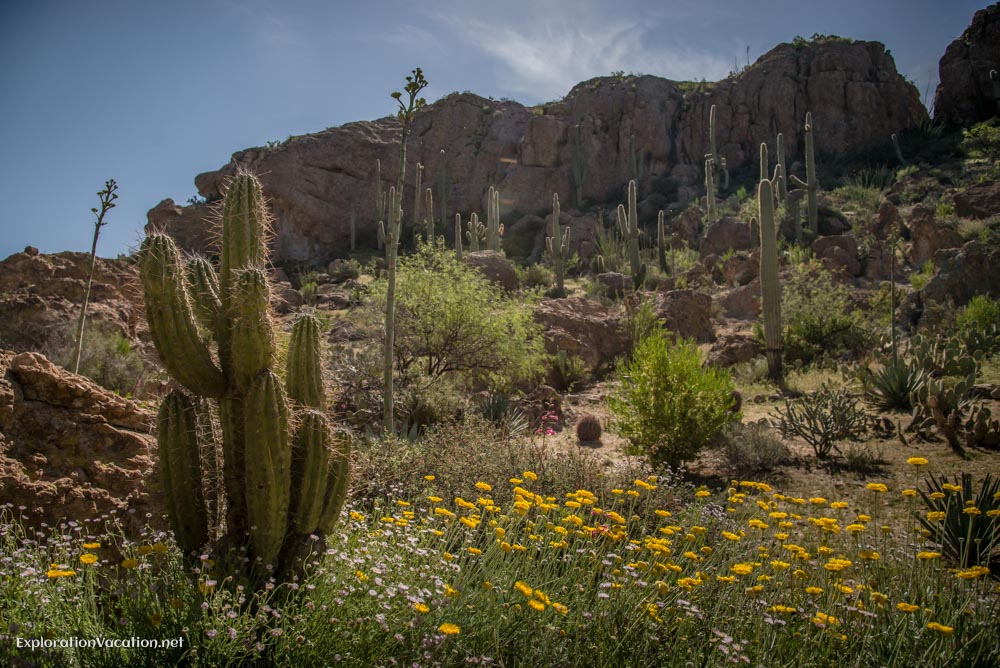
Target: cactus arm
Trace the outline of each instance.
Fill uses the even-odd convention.
[[[293,327],[286,362],[286,392],[289,398],[298,405],[316,409],[321,411],[325,409],[325,395],[323,386],[320,343],[320,325],[315,316],[308,314],[298,318]]]
[[[314,410],[306,410],[299,415],[299,425],[293,441],[292,474],[294,497],[292,501],[293,515],[292,519],[294,531],[301,534],[310,534],[318,528],[323,510],[330,468],[330,425],[323,414]]]
[[[563,231],[560,227],[559,221],[561,213],[558,195],[553,192],[552,205],[552,235],[546,238],[546,246],[552,259],[554,271],[556,276],[556,288],[560,296],[565,295],[564,282],[564,261],[569,248],[570,228],[568,227]]]
[[[245,392],[260,372],[272,365],[276,349],[272,323],[268,313],[269,293],[266,275],[260,268],[242,270],[236,273],[230,315],[234,379],[240,391]]]
[[[194,406],[189,398],[180,392],[174,391],[165,398],[159,409],[157,419],[157,438],[159,449],[159,463],[162,487],[166,498],[169,518],[178,544],[184,554],[189,554],[200,549],[208,540],[207,512],[201,479],[200,457]]]
[[[786,169],[784,137],[782,133],[778,133],[776,141],[776,156],[777,164],[781,170],[781,177],[778,183],[778,200],[783,203],[787,196],[787,188]]]
[[[266,564],[275,565],[286,533],[290,496],[291,474],[291,450],[289,441],[288,408],[279,380],[272,372],[265,370],[254,381],[247,396],[245,416],[246,440],[246,456],[245,469],[247,509],[248,518],[252,528],[251,537],[252,553]]]
[[[351,444],[349,439],[343,434],[333,432],[330,443],[329,475],[327,479],[327,487],[319,527],[322,532],[329,533],[339,517],[342,508],[346,500],[350,481],[350,462]]]
[[[144,240],[140,252],[140,278],[143,286],[148,320],[153,340],[168,371],[184,386],[196,394],[213,398],[221,396],[226,387],[226,378],[213,360],[207,346],[199,337],[183,278],[178,252],[172,238],[154,233]]]
[[[187,282],[195,313],[203,327],[217,335],[221,326],[221,304],[219,293],[218,277],[210,262],[205,257],[195,257],[188,261],[186,269]]]
[[[705,164],[706,205],[707,210],[706,214],[709,223],[714,222],[717,218],[717,212],[715,196],[715,180],[713,175],[714,169],[714,164],[712,158],[707,158]]]

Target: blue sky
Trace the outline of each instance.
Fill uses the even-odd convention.
[[[774,0],[620,0],[616,2],[577,0],[434,1],[246,0],[1,0],[0,17],[0,259],[31,244],[46,252],[89,249],[93,230],[91,210],[106,179],[117,179],[120,197],[101,234],[98,253],[105,257],[127,252],[140,240],[147,210],[168,196],[181,203],[195,194],[194,175],[223,166],[234,151],[352,121],[393,114],[395,103],[388,97],[413,67],[420,66],[429,82],[428,102],[458,90],[531,104],[561,98],[578,81],[619,70],[678,79],[719,79],[745,60],[748,46],[751,61],[778,43],[819,32],[886,43],[899,69],[933,97],[939,57],[988,1]]]

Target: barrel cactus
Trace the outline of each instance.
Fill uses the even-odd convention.
[[[322,413],[325,403],[320,363],[319,325],[313,315],[304,315],[295,323],[287,356],[284,384],[275,373],[276,337],[269,311],[270,284],[266,271],[269,221],[261,186],[256,176],[242,171],[229,184],[221,213],[221,262],[219,272],[202,257],[185,263],[171,237],[153,232],[143,241],[138,259],[151,336],[166,369],[180,386],[165,398],[158,415],[160,471],[170,521],[178,544],[187,556],[210,548],[248,580],[257,582],[265,575],[288,577],[300,564],[311,535],[322,537],[333,525],[345,500],[348,482],[349,440],[335,432]],[[198,407],[208,398],[216,403],[221,430],[197,429]],[[218,445],[209,441],[214,430],[221,434],[222,474],[202,469]],[[221,500],[227,514],[210,527],[205,498]],[[211,537],[222,535],[216,545]]]

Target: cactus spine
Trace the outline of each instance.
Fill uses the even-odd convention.
[[[138,258],[152,338],[167,369],[191,394],[217,400],[221,432],[224,499],[227,512],[219,553],[226,563],[256,583],[266,575],[259,567],[270,563],[275,577],[287,577],[301,562],[301,550],[309,534],[325,531],[317,522],[288,526],[288,518],[300,514],[299,504],[317,505],[316,495],[300,493],[302,489],[315,489],[314,475],[331,475],[334,456],[318,457],[310,470],[292,474],[293,449],[290,410],[285,391],[274,374],[275,338],[269,314],[266,236],[268,220],[259,180],[243,171],[232,178],[223,204],[221,269],[218,275],[206,260],[196,258],[182,269],[176,245],[169,237],[155,233],[145,238]],[[196,407],[190,398],[178,390],[167,396],[159,411],[157,433],[161,455],[160,470],[172,526],[180,546],[188,554],[201,548],[222,527],[209,525],[205,489],[214,490],[214,470],[202,470],[198,459],[203,455],[208,469],[214,469],[217,433],[211,424],[211,411]],[[318,324],[308,315],[295,323],[288,355],[287,393],[296,407],[319,407],[324,403],[320,372]],[[345,496],[347,468],[341,466],[319,495],[323,514],[345,500],[330,494],[334,486]],[[194,312],[218,344],[219,367],[215,365],[205,342],[197,337]],[[239,553],[231,561],[227,549],[248,549],[253,560],[246,567]],[[330,441],[329,429],[318,437]],[[214,508],[221,494],[211,494]]]
[[[556,277],[556,288],[559,296],[565,296],[564,281],[564,272],[565,260],[569,255],[570,231],[568,225],[563,231],[560,227],[560,205],[558,195],[554,192],[552,202],[552,235],[546,238],[546,247],[551,257]]]
[[[764,322],[765,348],[770,378],[779,383],[782,378],[782,346],[780,301],[781,301],[778,267],[777,242],[774,209],[774,188],[772,182],[766,178],[766,170],[765,175],[761,180],[758,189],[758,208],[760,227],[761,257],[760,261],[761,297]],[[766,165],[766,146],[761,144],[761,162]]]
[[[807,112],[805,119],[805,140],[806,178],[805,182],[793,175],[792,179],[798,186],[806,189],[808,200],[808,228],[812,238],[816,237],[818,233],[818,182],[816,172],[813,135],[814,129],[811,112]]]
[[[503,230],[503,226],[500,222],[499,191],[492,186],[489,187],[487,200],[486,249],[499,252],[501,249],[501,238]]]
[[[630,269],[635,289],[639,289],[645,280],[646,266],[641,262],[639,244],[639,234],[637,214],[637,189],[635,180],[628,183],[628,211],[621,203],[617,210],[617,222],[623,238],[627,240],[628,244]]]

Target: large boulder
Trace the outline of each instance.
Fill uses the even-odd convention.
[[[991,217],[1000,214],[1000,181],[992,180],[977,184],[958,192],[954,193],[953,197],[955,208],[955,212],[958,216],[966,218],[982,219]]]
[[[516,272],[512,264],[500,253],[496,251],[487,250],[465,253],[462,260],[470,266],[475,268],[488,280],[509,292],[517,289],[518,283]]]
[[[841,272],[851,277],[858,277],[862,272],[862,266],[858,256],[857,242],[851,235],[833,235],[817,238],[812,244],[812,251],[814,256],[821,261],[825,268],[835,274]]]
[[[693,339],[699,343],[715,341],[714,327],[711,320],[712,308],[712,299],[709,295],[691,290],[673,290],[668,292],[656,294],[653,301],[654,312],[661,319],[664,328],[682,338]]]
[[[1000,299],[1000,256],[1000,246],[983,247],[977,239],[966,243],[960,249],[956,248],[939,250],[933,257],[937,272],[921,290],[909,293],[900,305],[897,317],[904,325],[914,328],[926,314],[950,305],[961,307],[977,294],[985,294],[995,299]]]
[[[908,224],[912,246],[910,261],[918,266],[935,256],[936,252],[941,249],[961,247],[963,240],[957,230],[947,225],[939,224],[936,220],[934,211],[928,207],[921,205],[917,205],[911,211],[908,218]]]
[[[81,522],[113,511],[135,527],[147,521],[146,513],[153,513],[149,521],[161,525],[162,506],[152,481],[156,450],[151,431],[155,415],[136,404],[97,385],[85,378],[63,370],[38,353],[18,353],[0,349],[0,507],[7,502],[23,509],[27,521],[34,526],[43,521],[51,526],[66,518]]]
[[[1000,3],[996,3],[975,13],[971,23],[958,39],[954,40],[947,48],[939,63],[939,82],[934,99],[934,122],[957,125],[970,125],[997,115],[1000,110],[997,91],[990,79],[990,70],[1000,70]]]
[[[772,142],[777,128],[784,132],[789,160],[801,160],[804,111],[811,110],[816,127],[816,151],[859,153],[884,147],[892,133],[919,126],[927,118],[916,90],[897,73],[891,57],[880,43],[825,40],[799,45],[783,44],[771,50],[740,75],[697,90],[656,76],[601,77],[578,84],[561,101],[532,109],[511,101],[494,101],[469,93],[449,95],[426,107],[414,118],[407,158],[425,165],[424,182],[431,185],[443,174],[452,184],[445,206],[450,215],[484,211],[489,185],[499,188],[501,217],[508,224],[527,214],[543,216],[550,214],[552,193],[559,193],[564,212],[598,203],[616,204],[624,199],[634,144],[644,175],[639,185],[640,197],[652,203],[643,210],[650,217],[659,208],[675,211],[698,192],[708,139],[709,109],[717,104],[716,140],[732,171],[756,162],[761,142]],[[197,176],[196,187],[210,202],[219,198],[227,178],[243,167],[259,173],[274,216],[273,260],[278,264],[325,261],[346,253],[350,242],[349,222],[354,211],[362,244],[374,244],[374,176],[376,160],[381,160],[383,184],[396,181],[396,154],[402,127],[395,117],[352,123],[292,139],[277,146],[239,150],[224,168]],[[164,201],[150,213],[150,226],[165,229],[185,248],[205,248],[207,236],[203,205],[192,211]],[[412,202],[415,170],[408,168],[403,201]],[[577,170],[585,174],[578,185],[574,176]],[[451,219],[441,229],[452,230]]]
[[[749,225],[735,218],[726,217],[712,223],[706,228],[699,249],[700,255],[703,259],[711,255],[721,256],[728,251],[735,251],[748,250],[752,247]]]
[[[625,352],[627,340],[620,326],[620,316],[618,312],[597,302],[581,297],[567,298],[542,300],[535,308],[534,317],[545,328],[545,344],[548,352],[555,354],[561,351],[580,357],[593,371]]]

